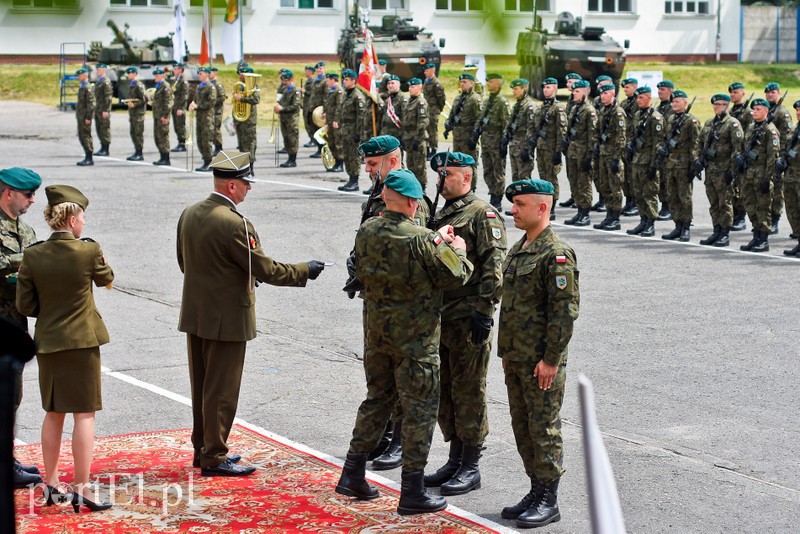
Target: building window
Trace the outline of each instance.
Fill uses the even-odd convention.
[[[530,13],[534,11],[534,0],[505,0],[505,12],[513,12]],[[537,11],[552,11],[551,6],[551,0],[535,0],[536,8]]]
[[[588,0],[588,11],[592,12],[611,13],[633,13],[633,0]]]
[[[110,0],[110,6],[141,7],[169,7],[170,3],[169,0]]]
[[[16,8],[63,9],[76,9],[80,7],[80,0],[13,0],[12,7]]]
[[[455,12],[480,11],[483,11],[484,7],[484,0],[436,0],[436,10],[447,10]]]
[[[358,6],[368,8],[371,10],[391,10],[398,9],[403,10],[406,8],[405,4],[405,0],[358,0]]]
[[[334,8],[334,0],[280,0],[280,7],[285,8],[311,9],[320,8]],[[226,0],[221,0],[224,5]],[[196,0],[201,2],[203,0]]]
[[[679,1],[665,0],[665,14],[698,14],[705,15],[710,14],[709,7],[709,1],[685,1],[681,0]]]

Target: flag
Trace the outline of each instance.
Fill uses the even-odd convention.
[[[203,23],[201,39],[200,65],[204,65],[210,62],[210,59],[215,57],[211,41],[211,25],[212,18],[211,13],[212,11],[211,0],[204,0],[203,9]]]
[[[399,128],[401,127],[401,122],[397,114],[392,101],[392,97],[387,98],[387,114],[396,127]]]
[[[239,6],[239,0],[227,0],[226,9],[222,31],[221,46],[221,50],[226,64],[238,63],[242,58],[241,25],[241,18]]]
[[[174,0],[175,32],[173,36],[173,58],[175,62],[183,62],[186,51],[185,37],[184,33],[187,25],[186,16],[186,12],[183,5],[183,0]]]
[[[378,101],[378,87],[380,83],[380,71],[378,63],[378,59],[373,46],[372,32],[367,28],[365,28],[365,40],[364,51],[360,65],[357,83],[372,99],[374,103]]]

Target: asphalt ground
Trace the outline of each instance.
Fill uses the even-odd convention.
[[[768,254],[740,253],[737,247],[751,237],[749,232],[732,233],[732,246],[725,250],[695,245],[712,230],[703,188],[695,181],[693,243],[683,244],[561,225],[575,211],[558,208],[556,230],[576,249],[581,275],[581,311],[570,347],[568,382],[563,411],[566,472],[559,492],[562,521],[547,528],[553,532],[589,532],[590,528],[576,381],[581,372],[594,382],[598,417],[615,475],[627,528],[632,532],[796,532],[800,519],[800,488],[797,378],[800,374],[798,310],[800,260],[784,258],[780,250],[793,246],[785,218]],[[158,159],[148,114],[143,165],[123,160],[132,150],[125,113],[113,114],[112,158],[97,158],[94,168],[74,166],[82,158],[73,115],[35,104],[0,101],[0,167],[25,166],[40,172],[45,184],[66,183],[80,188],[90,199],[85,234],[99,241],[116,275],[113,290],[97,289],[94,294],[113,341],[102,348],[103,366],[116,373],[103,376],[104,409],[97,415],[98,436],[191,426],[190,408],[150,389],[189,397],[185,336],[177,331],[182,279],[175,257],[175,226],[183,208],[206,197],[211,189],[210,175],[185,171],[185,158],[173,156],[174,168],[156,168],[149,163]],[[258,229],[265,251],[279,261],[294,262],[316,259],[336,262],[305,288],[260,287],[257,291],[258,337],[249,344],[238,414],[243,420],[332,456],[345,457],[356,411],[365,393],[362,363],[361,303],[340,291],[347,274],[343,263],[352,246],[364,196],[335,191],[344,174],[329,174],[301,148],[296,169],[274,169],[268,129],[261,130],[255,184],[241,208]],[[490,431],[482,464],[483,489],[448,499],[451,504],[512,528],[514,523],[499,518],[500,508],[515,502],[530,489],[513,441],[500,360],[491,361],[488,380]],[[42,417],[35,361],[25,371],[25,397],[19,412],[17,439],[38,443]],[[42,189],[26,218],[43,240],[49,235],[42,216],[45,198]],[[436,431],[428,470],[439,468],[446,458],[447,448]],[[510,243],[523,235],[507,220]],[[657,235],[672,228],[672,223],[657,223]],[[639,219],[625,218],[622,230],[632,227]],[[478,195],[488,197],[485,184],[479,179]],[[399,470],[380,473],[398,482]],[[563,198],[568,188],[565,175],[561,177]],[[225,147],[234,147],[235,139],[225,136]]]

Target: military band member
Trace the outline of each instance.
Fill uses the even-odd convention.
[[[511,111],[506,131],[502,143],[507,144],[511,162],[512,181],[517,181],[531,177],[534,162],[533,155],[530,150],[527,133],[529,127],[529,123],[536,105],[528,93],[528,79],[518,78],[511,82],[512,93],[516,101]],[[495,207],[499,209],[504,191],[497,196],[491,198],[490,203]]]
[[[627,128],[626,133],[626,139],[629,141],[633,138],[635,129],[635,115],[639,108],[638,108],[635,91],[638,87],[638,81],[634,78],[627,78],[622,80],[621,85],[627,98],[621,102],[620,106],[625,111]],[[625,204],[621,212],[623,216],[635,216],[639,215],[633,190],[632,179],[632,165],[625,165],[624,170],[623,193],[625,197]]]
[[[417,77],[409,79],[409,93],[404,98],[401,120],[402,127],[401,132],[406,159],[406,166],[418,179],[424,191],[427,184],[426,154],[429,113],[427,102],[422,94],[422,81]]]
[[[325,61],[319,61],[315,66],[316,76],[314,80],[312,91],[310,106],[309,106],[311,113],[319,106],[323,106],[327,89],[325,74]],[[309,157],[314,158],[321,158],[321,150],[322,146],[313,138],[313,136],[319,128],[313,121],[309,124],[312,128],[312,137],[318,150]]]
[[[196,143],[203,159],[203,164],[194,170],[202,172],[211,172],[210,164],[213,157],[213,130],[214,108],[216,97],[215,86],[209,82],[209,69],[201,66],[198,70],[198,77],[200,82],[196,90],[193,101],[189,106],[189,111],[196,111]]]
[[[572,109],[568,118],[567,143],[566,151],[567,163],[567,174],[571,190],[571,194],[579,211],[571,219],[565,220],[563,224],[579,226],[587,226],[591,223],[589,215],[592,207],[592,152],[596,139],[598,124],[598,115],[589,98],[590,90],[590,83],[586,80],[575,80],[572,86]]]
[[[666,124],[669,118],[674,112],[671,103],[671,97],[675,87],[673,82],[669,80],[663,80],[657,84],[657,88],[659,101],[657,109],[662,116]],[[663,221],[672,219],[672,215],[670,210],[668,185],[663,173],[658,168],[659,174],[659,198],[661,205],[657,220]]]
[[[600,96],[603,106],[599,115],[599,124],[594,152],[594,162],[597,167],[597,184],[598,190],[605,200],[607,211],[605,220],[592,226],[596,229],[614,231],[620,229],[620,219],[622,204],[622,183],[624,179],[624,158],[626,143],[626,118],[624,110],[619,106],[615,97],[615,87],[609,84],[600,86]]]
[[[173,72],[175,76],[175,80],[172,87],[173,97],[173,106],[172,111],[173,127],[177,137],[177,145],[170,151],[175,152],[186,152],[185,142],[187,137],[186,132],[186,114],[188,107],[189,90],[188,83],[184,77],[185,64],[181,62],[177,62],[173,67]]]
[[[566,106],[566,111],[568,118],[571,116],[572,106],[577,103],[573,98],[572,90],[574,82],[583,79],[578,73],[568,73],[565,77],[565,83],[566,87],[570,92],[570,97]],[[559,206],[564,207],[576,207],[573,188],[571,187],[570,193],[571,195],[567,200],[558,203]],[[517,178],[518,180],[523,178]]]
[[[739,121],[741,126],[742,132],[746,132],[752,120],[752,112],[749,106],[750,100],[745,98],[745,85],[741,82],[736,81],[729,85],[728,90],[731,100],[731,104],[730,115]],[[733,195],[733,223],[731,227],[731,231],[741,231],[746,229],[746,213],[740,191],[740,183],[732,183]]]
[[[250,95],[246,95],[243,93],[234,93],[232,96],[235,101],[250,105],[250,116],[244,121],[236,121],[235,125],[237,137],[237,145],[240,151],[250,153],[252,163],[256,162],[257,140],[257,109],[260,102],[260,90],[256,82]],[[244,83],[246,78],[245,74],[253,74],[253,69],[250,67],[242,67],[239,73],[239,78],[240,82]]]
[[[343,172],[343,161],[344,159],[341,130],[333,127],[333,123],[338,121],[338,110],[344,91],[338,82],[340,76],[335,73],[328,73],[326,76],[326,83],[328,90],[325,99],[323,114],[327,127],[326,137],[328,146],[335,159],[335,165],[328,172]]]
[[[634,117],[634,131],[633,136],[628,142],[626,150],[632,171],[633,187],[633,194],[636,200],[638,212],[640,216],[640,223],[632,229],[627,230],[626,234],[652,238],[655,234],[655,223],[657,219],[659,206],[658,199],[659,190],[658,171],[655,166],[658,146],[662,143],[666,133],[663,116],[651,105],[652,99],[651,88],[644,86],[636,89],[635,94],[637,102],[638,110]]]
[[[428,145],[427,158],[429,158],[438,151],[439,123],[439,118],[446,104],[446,99],[445,90],[443,86],[436,76],[436,64],[430,62],[425,65],[424,70],[425,79],[423,83],[423,93],[429,108]]]
[[[93,165],[93,144],[91,123],[94,115],[95,101],[92,84],[88,83],[88,69],[82,68],[76,71],[77,78],[80,84],[77,96],[76,108],[75,106],[79,140],[84,152],[85,156],[83,160],[77,163],[78,166],[88,166]]]
[[[800,150],[800,100],[796,100],[793,105],[798,121],[780,159],[776,164],[778,170],[783,170],[784,192],[787,218],[791,227],[793,238],[798,240],[798,244],[791,249],[784,249],[783,254],[790,256],[800,257],[800,159],[797,154]]]
[[[402,140],[401,129],[402,129],[401,118],[406,99],[406,95],[400,91],[400,77],[391,74],[387,76],[386,92],[379,110],[380,118],[378,126],[378,133],[381,135],[390,135]]]
[[[540,178],[553,184],[555,192],[551,220],[555,219],[555,202],[559,197],[559,190],[558,175],[562,167],[562,155],[561,151],[567,128],[566,114],[564,105],[558,102],[556,98],[558,87],[558,81],[554,78],[546,78],[541,82],[543,98],[542,104],[533,109],[533,114],[528,123],[528,137],[532,156],[535,148],[537,168]]]
[[[214,106],[214,150],[213,155],[216,155],[222,148],[222,123],[224,111],[224,105],[227,98],[226,92],[223,84],[217,81],[218,67],[210,67],[209,80],[214,86],[216,91],[216,98]]]
[[[344,94],[341,100],[338,115],[339,121],[334,122],[334,128],[341,130],[345,169],[349,179],[347,183],[338,187],[338,190],[350,192],[357,191],[360,166],[357,148],[364,137],[365,129],[365,112],[367,105],[366,100],[362,92],[356,88],[357,76],[353,70],[345,68],[342,72],[342,77],[344,88]]]
[[[172,112],[173,100],[172,88],[165,80],[165,70],[158,68],[152,71],[156,82],[152,105],[153,112],[154,132],[155,143],[160,155],[160,159],[152,163],[155,165],[170,165],[170,153],[169,140],[170,118]]]
[[[135,150],[133,154],[125,159],[131,161],[143,161],[143,156],[142,152],[143,148],[144,121],[146,109],[145,94],[145,88],[143,83],[137,80],[138,72],[138,68],[132,66],[125,70],[129,83],[128,95],[126,102],[128,109],[130,128],[130,134]]]
[[[772,122],[778,131],[780,138],[781,147],[787,146],[792,132],[792,121],[791,116],[787,109],[779,102],[781,99],[781,90],[779,84],[775,82],[770,82],[765,87],[765,99],[769,102],[771,107],[769,112],[772,118]],[[771,207],[771,226],[770,233],[774,235],[778,233],[778,226],[782,213],[784,200],[783,187],[783,183],[779,181],[774,183]]]
[[[293,75],[292,71],[287,70],[280,76],[284,83],[284,89],[279,103],[275,103],[274,112],[279,114],[280,118],[280,127],[284,145],[287,151],[288,157],[287,161],[280,164],[280,167],[287,168],[296,167],[296,157],[299,146],[299,119],[298,115],[301,110],[301,101],[299,91],[293,81]]]
[[[102,147],[93,155],[98,156],[108,156],[111,138],[110,121],[111,112],[113,101],[113,88],[110,80],[106,77],[107,69],[107,65],[103,63],[96,64],[97,80],[94,85],[95,108],[94,113],[95,127]]]
[[[445,126],[444,136],[446,140],[451,130],[453,134],[453,151],[467,153],[478,162],[478,148],[470,149],[469,142],[480,115],[481,97],[474,91],[475,81],[475,76],[469,73],[463,73],[459,77],[461,92],[455,100]]]
[[[307,148],[317,146],[313,136],[315,129],[312,121],[311,113],[313,109],[309,109],[312,101],[312,96],[315,79],[315,75],[316,69],[314,65],[306,65],[304,71],[304,82],[301,90],[302,98],[302,109],[304,126],[310,140],[302,146]]]
[[[509,105],[504,96],[500,95],[503,79],[501,75],[496,73],[488,73],[486,77],[487,97],[483,100],[479,117],[468,144],[471,150],[476,150],[479,140],[482,148],[483,168],[483,178],[489,189],[490,199],[495,200],[505,189],[506,152],[501,151],[502,138],[508,125],[509,115]],[[474,192],[477,185],[477,180],[472,180],[472,191]]]

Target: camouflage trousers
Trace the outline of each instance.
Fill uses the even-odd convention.
[[[180,115],[177,114],[178,109],[173,108],[172,113],[174,130],[176,134],[179,144],[184,144],[186,140],[186,110],[181,110],[184,112]]]
[[[490,194],[502,196],[505,190],[505,186],[506,158],[501,156],[499,145],[501,138],[492,136],[488,137],[484,134],[481,139],[482,153],[483,178],[488,187]],[[473,176],[473,185],[476,185],[475,180]]]
[[[662,203],[669,202],[668,180],[665,175],[663,169],[658,170],[659,186],[659,201]]]
[[[136,151],[142,151],[143,147],[144,125],[145,116],[144,112],[137,112],[129,111],[129,126],[130,136]]]
[[[632,174],[633,186],[632,193],[636,200],[636,205],[639,212],[640,216],[652,221],[657,220],[659,209],[658,195],[659,193],[659,184],[658,175],[651,179],[648,175],[649,164],[633,164],[629,166]]]
[[[304,128],[309,137],[310,140],[313,140],[313,135],[316,131],[316,127],[311,120],[311,113],[304,109],[303,109],[302,113]]]
[[[382,346],[365,348],[364,365],[367,381],[367,397],[359,407],[349,451],[356,453],[367,453],[376,447],[383,434],[398,399],[404,414],[401,440],[404,472],[423,471],[426,465],[437,417],[439,397],[439,369],[437,364],[420,362],[403,356],[400,351]]]
[[[240,151],[250,153],[252,162],[256,162],[257,137],[256,122],[245,121],[243,122],[235,122],[238,147]]]
[[[772,215],[778,217],[782,214],[784,202],[784,184],[783,180],[773,184],[773,193],[771,205],[771,211]]]
[[[344,163],[346,172],[349,177],[358,178],[360,171],[360,159],[357,150],[359,144],[360,138],[357,133],[355,124],[340,124],[340,129],[342,140],[342,150],[344,157]]]
[[[406,168],[414,174],[424,190],[427,184],[427,162],[426,158],[427,144],[421,141],[419,145],[415,150],[412,146],[413,140],[409,139],[404,139],[406,163]]]
[[[94,118],[96,131],[101,144],[106,146],[110,145],[111,138],[110,123],[110,113],[108,118],[102,118],[102,112],[96,112]]]
[[[536,156],[537,169],[540,179],[550,182],[554,187],[554,202],[558,200],[560,191],[559,186],[558,175],[562,168],[562,164],[553,165],[552,160],[556,147],[543,147],[537,147]]]
[[[457,436],[465,445],[472,446],[482,445],[489,431],[487,414],[486,393],[486,379],[491,349],[491,336],[483,344],[475,345],[471,341],[470,317],[442,321],[440,344],[440,396],[438,418],[439,425],[446,443]]]
[[[693,192],[693,179],[690,181],[688,177],[689,173],[689,167],[681,165],[677,167],[669,167],[662,170],[662,179],[667,179],[668,200],[673,222],[688,223],[692,222],[693,212],[692,196]]]
[[[428,138],[428,146],[435,151],[438,151],[438,133],[439,121],[440,113],[430,113],[429,118],[429,122],[427,130]]]
[[[512,182],[530,178],[532,174],[534,162],[529,153],[526,161],[522,161],[522,152],[529,149],[529,145],[527,139],[520,140],[512,140],[509,144],[509,153],[511,162]]]
[[[753,229],[762,232],[769,232],[771,227],[771,218],[772,192],[773,182],[771,177],[767,178],[769,185],[769,191],[765,194],[760,192],[760,184],[762,180],[761,174],[748,169],[741,179],[741,194],[747,214],[751,222]]]
[[[292,155],[297,153],[299,149],[299,127],[297,115],[293,115],[287,118],[281,117],[280,124],[280,128],[284,146],[288,154]]]
[[[567,157],[567,174],[571,190],[571,195],[579,208],[586,209],[590,208],[592,204],[593,193],[592,188],[592,172],[582,170],[583,155],[581,153],[580,157]]]
[[[633,180],[633,173],[632,164],[627,164],[624,168],[624,177],[623,184],[622,188],[623,194],[626,198],[630,197],[634,195]]]
[[[732,187],[726,183],[725,170],[711,172],[705,171],[705,186],[706,194],[710,204],[709,209],[713,225],[726,229],[731,227],[733,223],[733,207],[732,203],[733,193]]]
[[[596,186],[599,192],[603,197],[608,210],[621,210],[622,206],[622,183],[624,179],[624,163],[621,159],[617,160],[619,167],[616,173],[611,170],[611,165],[612,157],[602,154],[595,162],[598,168]]]
[[[87,126],[84,119],[77,119],[78,127],[78,135],[80,143],[85,153],[91,154],[93,151],[93,145],[92,130],[91,123]]]
[[[170,145],[169,136],[170,126],[168,121],[167,124],[162,124],[160,118],[154,118],[154,138],[156,146],[160,154],[167,153],[170,151]]]
[[[792,182],[786,182],[784,188],[786,215],[792,230],[792,234],[800,237],[800,181],[796,181]]]
[[[332,124],[328,122],[326,136],[328,146],[336,160],[343,160],[342,141],[341,129],[334,129]]]
[[[223,140],[221,127],[222,129],[223,111],[215,111],[214,116],[214,135],[213,142],[215,147],[222,147]]]
[[[474,150],[469,148],[469,142],[471,138],[472,129],[466,130],[468,129],[459,127],[453,131],[453,146],[451,150],[453,152],[460,152],[468,154],[474,158],[477,164],[479,160],[479,149],[477,146]]]
[[[211,162],[213,155],[213,112],[206,110],[197,110],[196,117],[196,145],[202,156],[204,162]]]
[[[512,426],[518,452],[521,457],[527,475],[544,483],[559,479],[563,473],[563,443],[561,433],[560,411],[563,401],[566,376],[566,365],[561,365],[551,388],[546,391],[539,388],[537,378],[533,376],[534,362],[528,361],[504,361],[505,383],[507,387]]]

